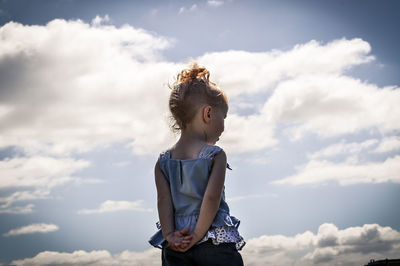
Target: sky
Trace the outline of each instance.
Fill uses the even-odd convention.
[[[225,193],[231,214],[241,220],[239,231],[247,243],[241,252],[246,265],[364,265],[372,259],[400,258],[400,216],[398,210],[400,199],[400,57],[398,51],[400,18],[398,14],[400,1],[346,1],[252,1],[237,0],[215,1],[88,1],[63,0],[42,1],[0,0],[0,264],[33,265],[160,265],[160,250],[149,245],[148,240],[155,232],[158,219],[153,169],[159,153],[169,148],[179,136],[170,131],[168,121],[168,83],[193,59],[211,71],[210,79],[226,92],[230,105],[223,135],[217,144],[226,151],[232,171],[226,172]]]

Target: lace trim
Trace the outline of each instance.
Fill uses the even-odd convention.
[[[243,238],[239,233],[237,229],[237,228],[230,226],[223,226],[219,227],[212,227],[206,234],[203,239],[199,241],[199,242],[195,244],[197,245],[206,241],[211,238],[214,245],[218,245],[222,243],[235,243],[237,248],[235,249],[240,250],[244,247],[246,243]]]

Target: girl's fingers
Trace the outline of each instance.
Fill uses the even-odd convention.
[[[188,233],[189,233],[189,228],[185,228],[181,230],[180,233],[184,235]]]
[[[173,248],[171,248],[175,251],[181,252],[185,252],[187,249],[187,245],[183,245],[179,244],[181,245],[177,245]]]

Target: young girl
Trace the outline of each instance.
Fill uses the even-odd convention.
[[[158,231],[149,241],[151,245],[162,249],[162,265],[232,265],[243,265],[243,261],[239,252],[246,243],[238,232],[240,221],[229,213],[229,208],[225,200],[224,185],[226,167],[230,169],[227,161],[225,152],[219,147],[215,145],[224,129],[224,122],[228,109],[228,104],[226,96],[213,82],[209,81],[209,73],[207,69],[194,63],[190,68],[184,70],[179,74],[170,94],[169,107],[174,121],[173,129],[180,130],[180,138],[174,146],[161,154],[155,166],[155,181],[157,189],[159,218]]]

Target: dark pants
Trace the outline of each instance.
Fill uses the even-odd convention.
[[[241,254],[236,249],[235,243],[222,243],[218,245],[212,244],[212,240],[211,239],[198,245],[195,245],[190,249],[184,253],[175,251],[167,247],[163,247],[162,252],[162,266],[217,266],[222,265],[239,266],[243,266],[243,262]]]

